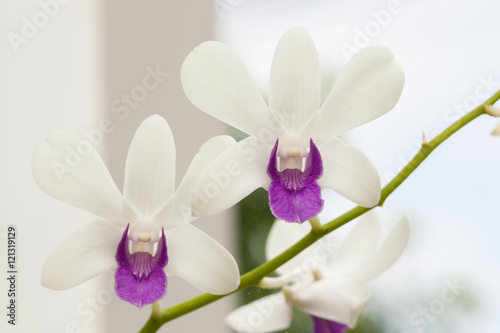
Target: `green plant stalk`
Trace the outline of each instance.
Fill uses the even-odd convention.
[[[265,263],[241,276],[239,288],[230,293],[223,295],[214,295],[206,293],[164,310],[161,316],[161,322],[151,316],[139,333],[147,333],[156,332],[163,324],[200,308],[217,300],[250,286],[258,284],[260,280],[273,272],[279,267],[287,262],[316,241],[334,230],[374,208],[369,208],[358,206],[324,225],[319,232],[313,230],[292,246],[273,259]],[[424,141],[421,148],[414,158],[401,170],[392,181],[383,188],[380,200],[377,206],[382,206],[389,195],[405,181],[409,176],[430,154],[438,146],[461,128],[479,116],[485,113],[484,105],[491,105],[500,99],[500,89],[486,101],[475,109],[468,113],[451,125],[429,143]]]

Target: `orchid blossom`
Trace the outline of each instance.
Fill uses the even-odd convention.
[[[342,141],[337,136],[383,115],[394,107],[400,96],[404,82],[404,73],[388,49],[381,46],[365,48],[352,57],[340,74],[324,103],[320,107],[320,69],[318,55],[313,41],[306,29],[298,27],[287,31],[277,45],[272,64],[269,83],[269,104],[265,102],[245,66],[233,49],[219,42],[212,41],[202,43],[188,55],[181,69],[181,79],[184,90],[190,101],[203,111],[251,135],[221,155],[200,179],[197,196],[193,197],[194,215],[214,214],[231,206],[259,187],[268,188],[270,209],[275,216],[288,222],[303,222],[318,215],[322,208],[321,188],[330,188],[356,203],[368,207],[376,205],[380,197],[381,187],[378,172],[364,153]],[[217,196],[203,191],[230,163],[237,165],[239,172],[231,177],[230,182]]]
[[[366,284],[370,280],[384,271],[400,257],[409,240],[410,230],[409,219],[405,216],[397,222],[380,244],[380,223],[375,213],[371,212],[363,216],[344,240],[332,261],[331,255],[335,250],[335,242],[317,242],[302,253],[277,270],[280,276],[276,278],[265,278],[260,285],[265,288],[278,288],[283,286],[283,292],[267,296],[237,309],[226,317],[226,321],[230,327],[238,332],[272,332],[288,328],[292,319],[292,305],[310,315],[315,328],[314,333],[343,333],[346,329],[354,327],[370,296],[370,292]],[[291,226],[278,220],[274,224],[268,237],[266,247],[266,256],[270,259],[279,254],[289,246],[307,234],[311,229],[310,225]]]
[[[123,196],[119,191],[102,160],[88,139],[79,132],[57,131],[50,134],[35,150],[32,165],[34,178],[41,189],[55,198],[93,214],[101,219],[77,230],[53,249],[44,262],[41,283],[48,288],[60,290],[74,287],[105,271],[115,269],[115,290],[118,297],[138,307],[157,302],[165,296],[167,289],[167,275],[176,275],[202,290],[215,294],[224,294],[235,290],[239,284],[239,274],[237,264],[229,252],[213,239],[187,222],[194,220],[190,208],[193,185],[205,166],[210,164],[212,159],[234,143],[233,139],[227,136],[216,137],[208,141],[194,158],[183,180],[174,193],[175,171],[175,146],[171,131],[165,120],[156,114],[145,120],[137,130],[129,148],[126,163]]]

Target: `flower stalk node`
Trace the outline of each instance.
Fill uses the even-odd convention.
[[[429,142],[427,138],[426,137],[425,132],[423,132],[422,135],[422,148],[427,147],[429,144]]]
[[[485,113],[491,116],[496,117],[500,117],[500,108],[495,107],[491,105],[485,105]]]
[[[320,220],[318,216],[312,217],[314,218],[309,219],[309,222],[311,226],[313,232],[316,233],[320,233],[323,231],[323,227]]]

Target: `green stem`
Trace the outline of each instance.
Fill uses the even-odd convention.
[[[145,333],[156,332],[163,324],[164,323],[157,321],[152,315],[143,327],[139,332],[140,333]]]
[[[162,323],[151,317],[139,333],[146,333],[155,332],[165,323],[195,310],[249,286],[258,284],[260,280],[273,272],[279,267],[294,257],[303,250],[322,237],[373,208],[367,208],[358,206],[324,225],[318,232],[312,231],[292,246],[276,257],[245,274],[241,276],[239,288],[229,294],[223,295],[214,295],[206,293],[164,310],[161,317]],[[403,168],[389,184],[385,186],[381,193],[381,198],[377,206],[382,206],[389,195],[393,193],[425,159],[429,156],[432,151],[448,138],[472,120],[485,113],[484,105],[491,105],[500,99],[500,90],[485,102],[461,118],[451,125],[429,143],[425,141],[417,155]]]

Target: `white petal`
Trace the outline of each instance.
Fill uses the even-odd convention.
[[[150,219],[167,201],[172,196],[175,184],[175,146],[173,137],[170,129],[166,121],[161,117],[157,115],[152,115],[145,120],[139,127],[136,132],[129,148],[126,163],[124,189],[124,196],[129,203],[133,206],[142,219]]]
[[[371,211],[364,214],[356,224],[347,237],[345,238],[339,251],[329,268],[330,274],[335,275],[341,275],[350,272],[364,264],[375,252],[380,232],[380,221],[376,212]]]
[[[243,306],[231,312],[226,318],[226,322],[230,328],[239,333],[259,333],[272,332],[288,328],[292,319],[292,309],[290,304],[285,301],[284,295],[280,292],[275,294],[263,297],[258,300]]]
[[[92,278],[106,271],[116,268],[115,254],[117,246],[124,231],[124,229],[105,222],[99,221],[85,226],[77,230],[67,237],[52,250],[45,260],[42,272],[42,285],[48,288],[59,290],[71,288],[83,283]]]
[[[266,243],[266,257],[268,261],[274,258],[290,247],[306,235],[311,231],[311,227],[310,223],[306,222],[301,224],[292,223],[288,223],[282,220],[275,220],[269,232]]]
[[[360,281],[367,281],[375,277],[387,269],[400,257],[406,246],[409,240],[410,232],[410,223],[408,217],[406,216],[400,219],[387,235],[379,249],[366,263],[357,270],[349,274],[351,277]]]
[[[301,252],[296,256],[281,266],[276,270],[281,276],[284,282],[294,276],[300,276],[304,274],[309,274],[312,269],[324,266],[328,261],[330,256],[335,252],[337,245],[331,235],[327,235],[310,246]],[[289,248],[311,231],[311,227],[309,223],[305,222],[301,224],[289,223],[280,220],[276,220],[270,230],[266,243],[266,256],[269,261]]]
[[[289,134],[299,134],[300,129],[310,120],[313,114],[319,110],[320,96],[320,70],[318,54],[313,40],[307,30],[301,27],[289,29],[280,40],[275,51],[270,74],[269,93],[269,102],[270,110],[274,115],[284,126]]]
[[[178,198],[178,202],[191,203],[191,197],[190,193],[193,191],[195,183],[208,166],[219,157],[222,153],[235,146],[237,143],[233,138],[227,135],[222,135],[210,139],[202,145],[198,153],[194,157],[187,170],[178,188],[175,193],[175,197]]]
[[[167,240],[167,249],[169,260],[166,269],[167,274],[179,276],[196,287],[206,292],[214,294],[225,294],[235,290],[238,287],[240,280],[238,267],[235,260],[229,252],[217,242],[199,229],[189,224],[181,226],[165,232]]]
[[[288,295],[287,299],[296,307],[300,310],[311,315],[344,324],[351,328],[355,326],[358,318],[368,301],[370,294],[368,288],[364,285],[354,281],[333,279],[323,279],[306,286],[301,287],[295,290],[287,290]]]
[[[372,163],[363,152],[352,146],[344,143],[340,139],[334,138],[334,139],[318,147],[320,151],[323,162],[324,169],[323,176],[317,181],[322,188],[331,188],[348,199],[364,207],[371,207],[377,204],[380,200],[381,190],[380,178],[378,172]]]
[[[188,55],[181,68],[181,82],[187,97],[192,103],[203,111],[245,132],[258,137],[264,128],[270,128],[270,122],[273,118],[263,98],[244,64],[233,49],[219,42],[212,41],[203,43],[197,47]]]
[[[394,58],[392,53],[386,48],[382,46],[373,46],[361,50],[351,58],[342,71],[316,117],[311,123],[305,133],[312,137],[318,145],[332,137],[336,136],[379,117],[392,109],[400,98],[404,83],[404,73],[401,67]]]
[[[338,250],[338,243],[333,233],[325,236],[301,252],[296,256],[281,266],[276,270],[281,276],[281,281],[287,281],[295,276],[303,278],[303,274],[310,274],[312,269],[326,266],[332,255]],[[277,219],[273,224],[269,233],[266,243],[266,257],[269,261],[279,255],[297,242],[311,231],[310,223],[306,222],[301,224],[289,223]]]
[[[192,210],[194,216],[201,216],[212,215],[223,211],[231,207],[259,187],[268,187],[270,181],[266,171],[271,151],[271,147],[262,143],[253,137],[249,137],[234,145],[225,151],[216,159],[212,162],[197,181],[195,186],[194,193],[192,200]]]
[[[204,171],[220,154],[236,144],[236,141],[231,137],[226,135],[222,135],[210,139],[202,145],[199,151],[194,157],[172,199],[159,212],[154,219],[157,223],[162,224],[166,230],[191,221],[196,218],[192,217],[191,207],[191,200],[196,182],[200,176]]]
[[[135,214],[126,202],[115,184],[105,165],[93,146],[81,133],[70,131],[54,131],[35,150],[32,162],[32,170],[35,181],[42,190],[53,197],[78,208],[85,210],[103,219],[125,226],[130,220],[135,218]]]

